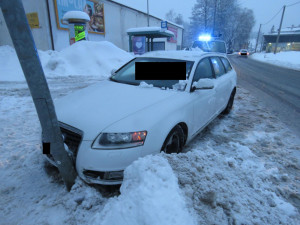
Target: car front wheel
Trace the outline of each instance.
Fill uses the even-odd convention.
[[[236,90],[234,89],[231,94],[228,102],[226,107],[221,114],[225,115],[229,114],[232,108],[234,100],[234,95],[235,97]]]
[[[182,127],[178,125],[174,127],[168,135],[162,147],[161,151],[166,153],[167,154],[176,153],[180,153],[184,144],[184,133],[182,128],[180,128]]]

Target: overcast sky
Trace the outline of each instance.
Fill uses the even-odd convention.
[[[268,22],[280,9],[284,5],[289,5],[300,1],[298,0],[238,0],[241,6],[248,8],[253,10],[256,22],[253,31],[258,31],[260,22],[263,24]],[[183,15],[184,19],[188,21],[191,14],[192,8],[196,2],[196,0],[149,0],[149,13],[164,19],[166,13],[171,9],[178,13],[180,13]],[[300,3],[295,5],[286,8],[283,23],[283,28],[288,26],[295,25],[300,25]],[[121,3],[132,7],[142,11],[147,11],[147,0],[114,0]],[[269,23],[263,26],[262,27],[262,32],[267,32],[271,29],[272,25],[275,25],[275,28],[279,28],[280,18],[281,18],[282,11]]]

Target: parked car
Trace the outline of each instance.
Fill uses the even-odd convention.
[[[243,56],[248,57],[249,55],[249,53],[247,49],[242,49],[238,52],[239,56]]]
[[[183,146],[191,140],[216,117],[221,113],[228,114],[232,107],[236,90],[236,74],[225,54],[185,51],[167,51],[165,52],[154,52],[135,58],[113,73],[110,79],[95,84],[64,97],[55,102],[56,109],[65,143],[68,147],[67,151],[73,156],[79,176],[88,183],[95,183],[107,185],[119,184],[122,182],[124,169],[139,157],[162,152],[169,153],[178,153],[182,151]],[[186,80],[156,80],[148,81],[135,80],[135,62],[160,62],[164,61],[181,62],[186,62]],[[56,165],[50,153],[47,157],[52,164]]]

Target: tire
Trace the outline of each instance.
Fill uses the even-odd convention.
[[[222,113],[220,114],[225,115],[229,114],[232,108],[234,100],[234,95],[235,97],[236,90],[234,89],[231,94],[226,107],[222,112]]]
[[[177,125],[171,130],[166,139],[162,147],[161,151],[166,153],[167,154],[176,153],[180,153],[182,150],[184,143],[184,133],[182,128],[180,127],[182,126]]]

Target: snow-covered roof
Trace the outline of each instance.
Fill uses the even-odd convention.
[[[300,32],[300,27],[287,27],[289,28],[285,28],[281,29],[281,32],[292,32],[292,33],[296,32]]]
[[[176,22],[169,21],[163,18],[158,17],[160,16],[153,15],[152,13],[150,14],[149,15],[149,16],[160,20],[162,21],[166,21],[171,24],[179,28],[183,29],[185,28],[181,25],[174,23]],[[139,12],[143,13],[144,14],[148,14],[145,11],[139,10],[129,6],[122,2],[122,3],[119,2],[115,0],[109,0],[112,2],[125,7],[136,11]]]
[[[298,34],[296,35],[300,34],[300,27],[288,27],[286,28],[282,28],[280,34],[283,35],[289,35]],[[277,35],[278,33],[278,31],[272,31],[274,32],[270,32],[266,35]]]
[[[181,51],[177,51],[173,50],[175,51],[154,51],[146,53],[138,57],[148,57],[163,58],[176,59],[180,60],[193,61],[198,61],[202,56],[207,55],[212,53],[210,53],[199,51],[187,51],[183,50]],[[215,52],[214,54],[216,54]]]
[[[300,32],[282,32],[281,31],[280,36],[289,35],[300,35]],[[277,36],[278,34],[278,32],[274,33],[268,33],[263,36]]]
[[[172,31],[161,29],[161,27],[137,27],[135,28],[131,28],[127,29],[127,33],[138,33],[153,32],[166,33],[171,35],[174,36],[174,33]]]
[[[77,19],[83,20],[87,22],[88,21],[90,21],[90,18],[88,14],[82,11],[69,11],[65,13],[63,17],[63,20],[67,21],[71,19],[75,20],[79,20]]]
[[[174,22],[164,19],[161,20],[168,21],[166,22],[181,28],[184,29],[183,25],[180,25]]]

